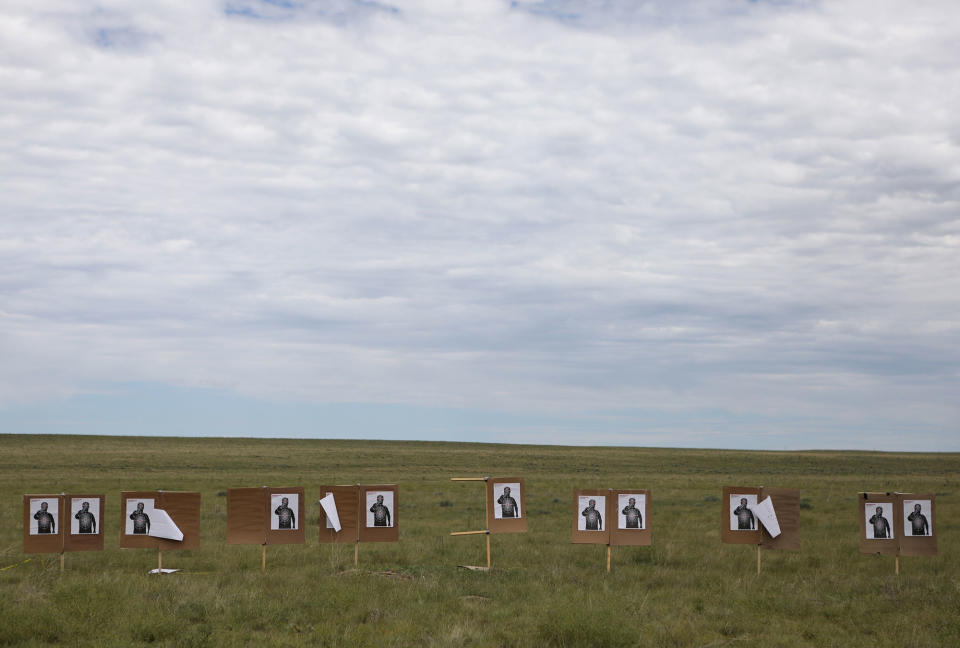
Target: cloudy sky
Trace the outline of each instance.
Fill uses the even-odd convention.
[[[790,449],[960,450],[960,3],[619,0],[190,0],[159,2],[6,0],[0,11],[0,432],[282,436]]]

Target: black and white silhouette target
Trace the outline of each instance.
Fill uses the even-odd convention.
[[[394,493],[391,491],[372,491],[366,491],[365,497],[366,525],[367,528],[389,528],[393,527],[395,510],[394,505]]]
[[[646,495],[642,493],[633,494],[631,493],[620,493],[618,497],[617,507],[618,529],[634,529],[641,530],[646,528],[647,513],[646,510]]]
[[[903,532],[904,536],[933,536],[933,522],[932,515],[931,500],[927,499],[918,500],[910,499],[903,499]]]
[[[892,502],[882,502],[880,503],[868,503],[864,505],[864,513],[866,522],[865,529],[866,539],[871,540],[891,540],[894,538],[893,525],[894,521],[893,512],[894,506]]]
[[[71,498],[70,503],[70,531],[71,535],[93,535],[99,533],[101,517],[100,514],[100,499],[98,498]]]
[[[59,498],[31,498],[29,506],[30,516],[30,535],[50,535],[57,534],[60,528],[59,511]]]
[[[521,518],[523,513],[521,509],[521,492],[520,483],[495,483],[493,487],[494,509],[494,519],[510,519]]]
[[[757,494],[731,494],[729,506],[730,508],[730,530],[735,531],[755,531],[759,528],[755,512],[758,501]]]
[[[276,494],[271,494],[270,515],[270,525],[271,530],[297,530],[299,522],[298,518],[299,506],[299,493],[278,493]]]
[[[155,505],[155,500],[152,498],[128,498],[126,502],[124,525],[125,523],[124,531],[126,535],[148,535],[150,530],[151,522],[151,516],[156,517],[154,513]]]
[[[579,531],[605,531],[607,522],[604,517],[606,514],[606,496],[598,495],[586,495],[584,496],[578,496],[578,505],[577,509],[578,513],[577,527]]]

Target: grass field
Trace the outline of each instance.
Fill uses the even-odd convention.
[[[960,455],[590,448],[363,441],[0,436],[0,569],[0,645],[226,645],[400,646],[960,646]],[[155,551],[118,549],[120,490],[200,490],[203,498],[202,550],[164,553],[164,566],[185,570],[169,577],[147,576],[156,563]],[[858,490],[936,492],[939,556],[901,559],[901,575],[895,577],[893,558],[858,554]],[[763,552],[763,573],[757,577],[755,548],[720,544],[720,493],[723,485],[759,485],[802,489],[802,552]],[[106,494],[106,551],[68,554],[63,575],[56,555],[25,556],[22,549],[22,495],[26,492],[102,492]],[[318,545],[319,485],[326,483],[399,483],[400,543],[361,545],[359,568],[353,567],[353,545]],[[307,545],[268,547],[268,572],[260,573],[260,547],[225,544],[227,487],[304,485],[307,496]],[[651,488],[653,547],[614,547],[612,573],[605,573],[605,546],[570,544],[571,491],[575,488]],[[482,486],[450,482],[450,476],[519,475],[526,478],[529,533],[493,537],[493,571],[486,573],[458,569],[457,564],[485,564],[483,536],[450,538],[449,531],[483,528]]]

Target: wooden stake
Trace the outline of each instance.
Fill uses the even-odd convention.
[[[606,569],[608,573],[611,571],[611,545],[608,544],[606,554]]]
[[[759,543],[757,546],[757,575],[759,576],[761,572],[761,546]]]
[[[355,543],[355,552],[354,556],[355,562],[355,566],[358,566],[359,556],[359,547],[360,545],[359,540]]]
[[[162,551],[163,550],[158,547],[158,574],[162,574]]]
[[[65,564],[65,556],[64,552],[60,552],[60,570],[62,574],[64,572]]]
[[[900,568],[899,561],[899,556],[895,556],[895,575],[899,575]]]
[[[262,557],[261,568],[263,573],[265,573],[266,563],[266,544],[262,544]]]
[[[487,567],[488,571],[491,567],[491,546],[490,531],[487,527],[486,532]],[[485,525],[489,524],[489,499],[486,495],[486,489],[484,493],[485,511],[485,519],[484,521]],[[484,479],[485,483],[488,480]]]

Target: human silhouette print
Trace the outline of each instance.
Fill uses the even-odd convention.
[[[391,512],[394,507],[393,496],[393,492],[389,491],[366,491],[366,498],[367,509],[366,522],[366,527],[383,528],[388,528],[393,526],[393,517]]]
[[[627,500],[626,505],[621,508],[620,515],[620,523],[619,528],[624,529],[643,529],[643,511],[637,505],[637,497],[633,496],[626,496]],[[621,495],[621,503],[623,497]],[[644,505],[641,502],[641,507]]]
[[[930,500],[904,500],[903,505],[903,511],[905,516],[904,525],[904,536],[928,536],[932,535],[932,517],[927,517],[932,509]]]
[[[520,494],[520,487],[519,483],[512,483],[508,484],[496,483],[494,486],[494,496],[495,500],[494,515],[495,519],[507,519],[520,518],[522,514],[517,498]]]
[[[731,496],[731,518],[730,529],[736,531],[752,531],[756,530],[756,519],[752,509],[757,505],[757,495],[735,494]]]
[[[892,517],[892,503],[869,503],[865,505],[865,515],[867,519],[866,528],[866,539],[883,540],[893,539],[892,527],[890,521]]]
[[[586,507],[581,511],[580,515],[583,519],[583,530],[590,531],[603,531],[603,520],[601,512],[597,508],[597,498],[587,498]],[[601,509],[606,500],[601,497]],[[586,498],[581,497],[581,501]]]
[[[128,517],[132,522],[132,535],[149,535],[151,522],[148,514],[145,509],[145,503],[141,501],[136,503],[136,508],[130,513]],[[152,500],[151,507],[152,509]]]
[[[97,524],[96,517],[90,509],[90,501],[83,501],[81,505],[81,509],[75,513],[74,518],[78,522],[76,534],[97,534]]]
[[[294,511],[289,505],[289,497],[282,496],[280,505],[273,511],[277,519],[277,530],[294,530],[297,528],[296,523],[296,515]]]
[[[34,513],[33,518],[36,522],[36,534],[43,535],[56,533],[56,528],[57,524],[56,519],[53,513],[49,511],[49,502],[41,499],[38,510]]]

